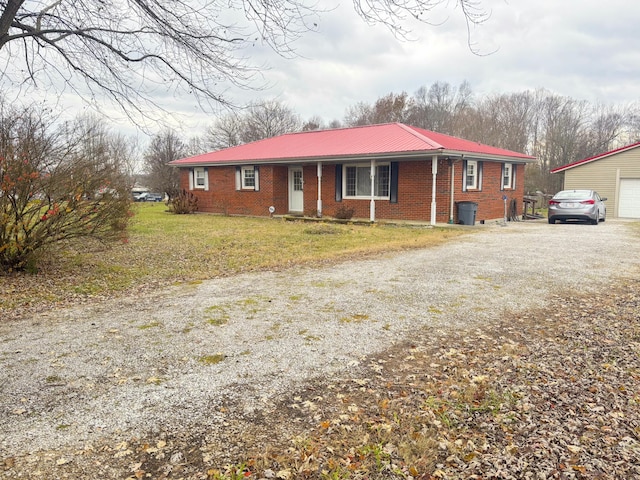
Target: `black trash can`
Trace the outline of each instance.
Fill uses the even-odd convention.
[[[463,201],[461,202],[457,202],[458,210],[458,219],[460,224],[467,225],[475,225],[478,203],[469,201]]]

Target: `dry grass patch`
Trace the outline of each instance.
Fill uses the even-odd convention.
[[[7,318],[29,312],[40,311],[61,304],[71,304],[95,298],[135,293],[178,283],[195,284],[203,280],[250,271],[280,269],[300,264],[333,262],[387,252],[438,245],[468,231],[454,228],[417,228],[383,225],[365,226],[336,224],[311,226],[301,222],[286,222],[278,219],[197,215],[171,215],[163,204],[136,205],[136,214],[132,221],[129,242],[108,247],[100,244],[67,245],[61,250],[41,257],[39,274],[16,274],[0,276],[0,316]]]

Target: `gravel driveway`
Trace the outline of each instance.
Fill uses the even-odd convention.
[[[627,222],[610,220],[600,225],[548,225],[540,222],[477,226],[478,233],[454,239],[446,246],[318,267],[250,274],[173,287],[145,297],[120,299],[89,306],[60,310],[0,326],[0,458],[26,456],[29,452],[64,447],[79,448],[107,436],[134,435],[196,424],[215,430],[224,420],[218,412],[231,402],[249,415],[261,411],[295,384],[317,376],[358,370],[362,357],[382,350],[426,327],[441,331],[454,327],[476,327],[505,313],[543,306],[550,295],[573,290],[586,292],[604,289],[618,277],[637,275],[640,258],[640,243]]]

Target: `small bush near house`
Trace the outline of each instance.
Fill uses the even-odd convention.
[[[183,189],[176,197],[172,198],[168,205],[171,212],[177,214],[190,214],[195,213],[198,209],[197,201],[197,197],[190,192]]]
[[[343,205],[336,210],[334,217],[337,219],[344,219],[348,220],[352,218],[354,214],[354,210],[353,208],[349,208]]]

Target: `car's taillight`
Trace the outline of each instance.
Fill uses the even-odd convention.
[[[588,204],[592,205],[596,203],[595,202],[593,199],[588,199],[590,200],[586,200],[579,202],[582,204]]]
[[[551,205],[557,205],[561,202],[554,200],[549,200],[548,204]]]

